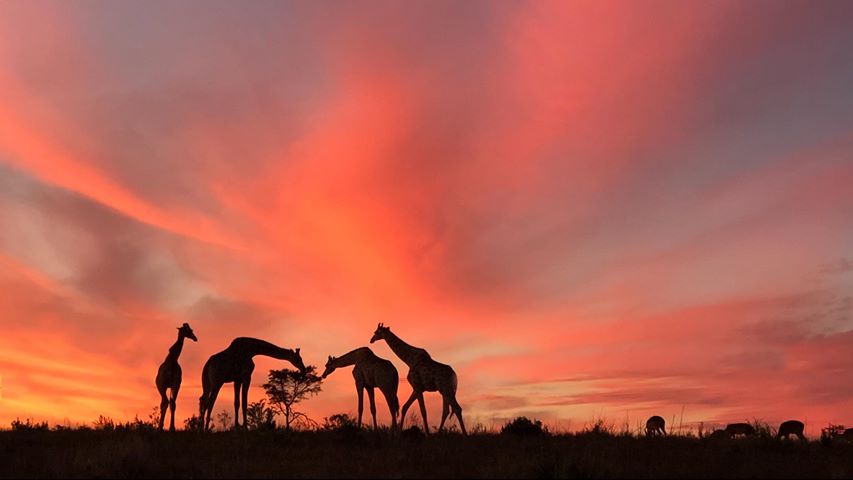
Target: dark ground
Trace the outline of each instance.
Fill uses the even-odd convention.
[[[323,477],[376,477],[380,478],[437,477],[603,478],[613,477],[678,478],[762,477],[779,478],[850,478],[853,474],[853,445],[839,442],[829,445],[757,438],[715,443],[690,437],[642,438],[592,433],[573,435],[522,437],[488,434],[463,437],[455,434],[433,435],[427,438],[392,435],[387,432],[348,431],[344,432],[226,432],[218,433],[84,430],[80,431],[0,431],[0,477]]]

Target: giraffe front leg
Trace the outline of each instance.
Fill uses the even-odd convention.
[[[376,412],[375,401],[374,390],[373,386],[367,389],[368,396],[370,403],[370,409],[372,417],[373,423],[373,429],[375,430],[377,429]]]
[[[402,431],[406,414],[408,410],[412,403],[416,400],[417,396],[417,392],[413,391],[410,397],[404,404],[401,411],[399,424]]]
[[[239,421],[240,393],[241,389],[241,385],[239,381],[235,381],[234,384],[234,430],[238,430],[240,426]],[[246,423],[244,419],[243,427],[246,428]]]
[[[161,396],[160,411],[160,417],[158,426],[158,430],[162,431],[164,426],[164,421],[166,413],[166,410],[169,404],[169,401],[166,395],[165,390],[160,392]]]
[[[358,409],[358,416],[357,423],[359,430],[362,426],[363,408],[363,397],[364,389],[362,385],[357,385]]]
[[[169,405],[170,411],[170,432],[174,432],[175,430],[174,420],[175,416],[176,402],[180,386],[174,386],[171,392],[171,396]]]
[[[423,392],[419,392],[417,397],[422,415],[424,423],[424,433],[429,435],[429,428],[427,418],[427,413],[424,399]]]
[[[242,397],[243,419],[244,423],[243,424],[244,428],[247,428],[247,407],[248,393],[250,384],[249,380],[241,384],[242,390]]]

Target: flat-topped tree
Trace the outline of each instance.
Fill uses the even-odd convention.
[[[243,411],[243,425],[247,424],[247,416],[248,391],[254,366],[253,356],[261,355],[288,361],[301,371],[305,370],[298,348],[294,350],[283,348],[259,339],[244,337],[239,337],[232,341],[228,348],[210,357],[204,366],[202,374],[202,381],[203,393],[199,400],[200,416],[204,430],[208,430],[212,412],[217,396],[223,384],[233,382],[234,386],[235,430],[239,427],[238,417],[241,399]]]
[[[329,356],[322,378],[325,378],[337,369],[351,365],[355,365],[352,374],[355,381],[358,397],[358,428],[362,426],[363,408],[363,391],[367,389],[374,430],[377,426],[374,389],[378,387],[385,397],[391,414],[392,428],[396,428],[399,405],[397,393],[399,381],[397,370],[391,362],[376,356],[368,347],[361,347],[338,357]]]
[[[182,370],[178,362],[178,359],[182,351],[185,338],[189,338],[194,341],[198,341],[188,323],[184,323],[181,327],[177,327],[178,331],[178,337],[175,343],[171,346],[165,359],[159,367],[155,382],[158,391],[161,397],[160,410],[160,415],[158,429],[162,431],[164,424],[164,420],[167,406],[170,410],[170,431],[175,431],[174,419],[176,404],[176,400],[182,381]],[[168,397],[167,390],[170,390]]]
[[[456,394],[458,382],[456,374],[451,367],[433,360],[426,350],[408,344],[392,333],[390,328],[380,323],[369,343],[379,340],[384,340],[395,354],[410,367],[407,378],[413,390],[412,394],[403,406],[400,418],[400,424],[401,430],[408,409],[415,399],[418,400],[424,423],[424,432],[429,433],[426,410],[423,396],[423,392],[439,392],[443,398],[442,419],[439,426],[439,432],[443,429],[445,421],[451,414],[455,414],[459,422],[463,434],[467,434],[462,416],[462,409],[456,399]]]

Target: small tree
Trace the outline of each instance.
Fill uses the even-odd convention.
[[[230,428],[232,424],[232,420],[230,414],[225,410],[220,411],[216,416],[219,426],[222,431],[226,431]],[[248,416],[248,411],[247,414]]]
[[[249,430],[273,430],[276,426],[274,419],[275,413],[273,409],[267,406],[264,400],[250,403],[247,407],[246,412],[247,416],[245,428]]]
[[[184,427],[186,431],[202,431],[203,420],[194,414],[190,417],[185,419],[184,422]]]
[[[315,366],[309,364],[303,372],[288,369],[270,370],[267,383],[263,385],[271,406],[274,410],[285,418],[285,429],[290,430],[292,425],[301,421],[310,421],[306,414],[295,409],[296,404],[320,392],[322,379],[317,375]]]

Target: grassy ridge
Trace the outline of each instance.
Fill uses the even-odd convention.
[[[412,477],[507,477],[527,478],[674,477],[702,478],[745,477],[798,478],[840,478],[853,476],[853,445],[839,442],[829,445],[757,438],[716,443],[689,437],[643,438],[595,433],[568,435],[522,437],[490,434],[474,435],[466,438],[455,434],[433,435],[427,438],[392,435],[386,431],[304,432],[226,432],[205,434],[190,432],[165,433],[125,430],[75,430],[67,431],[0,431],[0,477],[368,477],[389,478]]]

